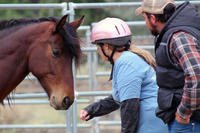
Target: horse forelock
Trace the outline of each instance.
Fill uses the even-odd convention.
[[[82,53],[80,46],[80,42],[77,34],[75,29],[68,23],[65,24],[63,29],[59,31],[60,35],[63,37],[65,46],[66,48],[71,53],[69,54],[73,56],[71,57],[75,59],[76,66],[79,65],[80,61],[80,60]]]

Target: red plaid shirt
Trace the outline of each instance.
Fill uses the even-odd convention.
[[[185,32],[181,31],[176,33],[172,36],[170,44],[169,43],[170,49],[170,53],[173,61],[182,68],[184,72],[185,78],[184,90],[181,102],[177,110],[177,112],[181,117],[186,118],[187,118],[191,116],[193,111],[195,110],[199,110],[200,108],[200,42],[197,43],[198,40],[191,35]]]

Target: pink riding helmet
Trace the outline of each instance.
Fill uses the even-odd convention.
[[[102,43],[106,43],[117,46],[121,46],[126,45],[126,44],[131,42],[131,34],[132,34],[129,27],[126,22],[118,18],[105,18],[94,25],[92,29],[90,39],[91,37],[91,41],[93,44]]]

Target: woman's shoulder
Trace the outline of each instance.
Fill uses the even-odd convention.
[[[140,60],[138,55],[130,51],[124,51],[121,56],[121,58],[120,56],[121,60],[127,60],[131,61],[135,59]]]
[[[129,64],[130,65],[131,64],[136,65],[140,65],[144,66],[148,65],[144,60],[143,58],[142,58],[138,55],[130,51],[126,51],[122,53],[122,55],[119,60],[121,63]]]
[[[128,71],[130,73],[132,72],[137,73],[143,75],[145,73],[152,73],[153,71],[153,68],[147,63],[146,62],[146,61],[136,54],[129,51],[125,51],[127,52],[123,52],[122,56],[115,62],[115,68],[116,70],[121,69],[125,70],[123,71]],[[152,69],[150,69],[151,67]]]

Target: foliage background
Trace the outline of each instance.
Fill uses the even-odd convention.
[[[29,17],[34,18],[48,16],[61,16],[61,11],[59,10],[50,9],[48,10],[44,9],[40,10],[21,10],[9,9],[7,10],[1,10],[0,12],[0,16],[1,20],[4,19],[18,18],[25,17]],[[75,11],[75,18],[78,17],[82,16],[83,14],[87,16],[86,17],[85,24],[88,24],[92,22],[97,21],[102,18],[108,16],[117,16],[124,15],[125,13],[123,12],[120,13],[120,12],[113,8],[111,9],[86,9]],[[1,0],[0,3],[1,4],[5,4],[24,3],[58,3],[65,2],[84,3],[89,3],[106,2],[115,2],[117,1],[115,0],[72,0],[74,1],[70,0]],[[131,0],[118,0],[117,2],[131,2]],[[126,14],[126,15],[131,13],[126,10]],[[129,19],[130,20],[128,17],[127,20]]]

